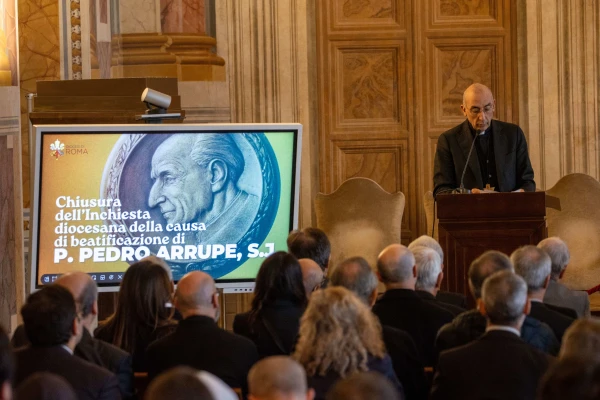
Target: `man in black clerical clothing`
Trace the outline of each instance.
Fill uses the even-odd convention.
[[[386,287],[386,291],[373,307],[373,311],[379,318],[382,325],[388,325],[406,331],[412,338],[416,345],[424,365],[429,366],[434,365],[435,358],[434,353],[434,343],[436,335],[441,326],[451,321],[453,317],[451,313],[436,305],[421,299],[415,292],[416,279],[417,275],[414,256],[406,247],[398,244],[394,244],[385,248],[378,257],[377,266],[379,277]]]
[[[252,366],[258,359],[258,352],[253,342],[246,338],[226,331],[218,327],[216,321],[219,315],[218,293],[213,279],[207,273],[195,271],[185,275],[178,283],[174,298],[174,304],[183,316],[176,329],[173,333],[156,341],[148,347],[147,352],[149,379],[153,378],[162,372],[175,366],[182,365],[209,372],[220,378],[232,388],[241,388],[243,392],[247,393],[247,384],[246,380],[248,372]]]
[[[530,245],[519,248],[512,253],[511,258],[516,273],[524,279],[528,287],[529,298],[531,302],[531,309],[530,316],[548,324],[551,327],[559,341],[561,341],[565,331],[574,321],[577,317],[576,312],[572,309],[544,304],[543,299],[550,280],[551,270],[551,260],[547,253],[535,246]]]
[[[443,352],[440,356],[430,395],[430,400],[445,399],[535,399],[538,383],[549,365],[550,357],[525,343],[520,337],[520,328],[530,307],[527,295],[527,286],[523,279],[509,270],[496,272],[483,283],[482,300],[479,304],[480,310],[486,316],[487,322],[486,331],[483,336],[473,342],[461,347]]]
[[[461,314],[454,318],[452,322],[443,326],[438,333],[435,344],[437,354],[445,350],[464,345],[475,340],[485,333],[486,319],[476,307]],[[487,251],[471,263],[468,273],[469,288],[474,298],[477,302],[481,301],[482,288],[485,280],[495,272],[507,270],[513,272],[513,267],[511,261],[505,254],[497,251]],[[530,316],[526,316],[521,329],[521,337],[525,342],[538,349],[551,355],[557,355],[560,347],[559,343],[551,328],[546,324]]]
[[[387,351],[390,356],[395,372],[403,387],[407,399],[427,399],[428,386],[425,378],[423,364],[414,342],[410,336],[405,331],[386,325],[382,325],[382,336]],[[365,259],[361,257],[354,257],[343,261],[332,270],[330,281],[330,286],[341,286],[350,290],[371,308],[375,304],[377,297],[378,279]]]
[[[74,354],[82,359],[104,368],[114,373],[118,378],[120,391],[124,399],[132,398],[134,394],[132,361],[131,355],[119,348],[106,342],[95,339],[91,334],[98,311],[97,298],[98,294],[96,284],[89,274],[79,271],[75,271],[60,276],[54,283],[68,289],[75,299],[77,311],[80,317],[83,328],[81,340],[75,348]],[[15,349],[30,344],[25,333],[24,325],[19,325],[12,338],[12,344]]]
[[[491,90],[482,84],[474,83],[465,90],[461,109],[466,118],[463,123],[443,133],[438,139],[434,165],[434,195],[450,192],[460,186],[462,176],[474,139],[475,143],[464,177],[464,187],[477,192],[488,187],[498,192],[523,191],[535,191],[534,174],[528,154],[527,145],[523,131],[516,125],[492,119],[495,108],[495,102]]]
[[[62,286],[54,284],[45,287],[29,296],[21,311],[24,323],[24,330],[31,345],[15,351],[16,365],[16,386],[36,372],[50,372],[64,378],[72,387],[80,400],[108,400],[121,399],[121,394],[116,376],[107,370],[73,355],[75,347],[79,342],[85,328],[81,324],[74,299],[70,292]]]

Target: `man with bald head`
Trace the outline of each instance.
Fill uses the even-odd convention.
[[[131,355],[119,348],[109,343],[94,338],[91,334],[98,312],[97,298],[98,294],[96,284],[89,274],[79,271],[75,271],[61,275],[54,283],[65,288],[73,295],[83,328],[81,340],[75,348],[74,355],[110,371],[116,375],[119,381],[119,388],[124,399],[133,397],[134,391],[132,361]],[[14,348],[29,345],[29,341],[25,333],[24,326],[20,325],[16,330],[11,341]]]
[[[305,290],[308,299],[312,293],[320,288],[324,278],[324,274],[322,269],[316,262],[311,259],[307,258],[303,258],[298,260],[302,271],[302,277]]]
[[[438,139],[434,165],[434,195],[451,192],[460,187],[463,171],[469,157],[468,167],[464,175],[464,188],[471,190],[475,193],[485,189],[501,192],[522,191],[535,191],[534,174],[529,157],[524,132],[516,125],[492,119],[496,105],[491,89],[479,83],[474,83],[464,91],[461,110],[466,119],[463,123],[441,134]]]
[[[174,297],[174,305],[181,314],[183,318],[173,333],[155,342],[148,347],[147,352],[149,378],[152,379],[162,372],[179,365],[187,366],[212,373],[221,379],[232,388],[241,388],[246,393],[246,378],[249,370],[258,359],[258,352],[253,342],[248,339],[226,331],[218,327],[217,322],[220,313],[218,295],[214,280],[208,274],[198,271],[187,273],[178,283]]]
[[[251,369],[248,376],[249,394],[249,400],[313,400],[315,396],[315,390],[307,387],[307,381],[306,374],[303,367],[296,361],[290,357],[286,356],[271,356],[260,361],[255,365]]]
[[[451,321],[453,317],[451,313],[432,303],[424,301],[415,292],[415,287],[417,280],[417,270],[414,256],[408,248],[399,244],[394,244],[387,247],[378,255],[377,268],[379,279],[386,286],[386,291],[373,307],[373,311],[379,318],[383,325],[388,325],[406,331],[414,340],[424,365],[429,366],[434,365],[434,343],[436,335],[440,327]]]

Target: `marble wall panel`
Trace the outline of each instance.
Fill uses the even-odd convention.
[[[18,86],[18,66],[17,62],[18,58],[17,50],[16,23],[16,0],[8,0],[6,1],[0,1],[0,86]]]
[[[162,32],[167,33],[188,33],[205,34],[205,0],[160,0],[161,10],[161,22]]]
[[[160,0],[128,0],[118,2],[119,6],[119,19],[120,33],[124,34],[129,33],[161,33],[160,18]]]

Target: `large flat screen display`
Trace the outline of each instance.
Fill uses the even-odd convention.
[[[199,270],[210,274],[220,286],[242,287],[251,285],[263,260],[274,251],[286,250],[286,237],[297,225],[301,127],[297,124],[172,125],[94,125],[36,126],[36,155],[31,258],[32,262],[32,290],[53,282],[60,275],[70,271],[80,270],[91,274],[102,291],[117,290],[127,266],[149,255],[154,255],[168,262],[176,281],[189,271]]]

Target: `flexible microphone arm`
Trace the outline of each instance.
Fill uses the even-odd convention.
[[[460,187],[457,189],[456,193],[469,193],[469,190],[464,188],[464,178],[468,165],[475,143],[476,139],[485,131],[477,131],[477,133],[474,138],[464,167],[462,174],[460,183]]]

